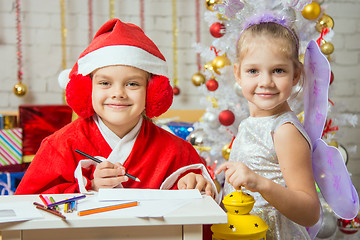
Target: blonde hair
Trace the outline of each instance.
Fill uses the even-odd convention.
[[[279,24],[271,22],[267,22],[263,23],[252,25],[243,31],[238,40],[237,45],[237,54],[238,62],[240,63],[242,59],[246,54],[250,47],[253,45],[254,41],[251,40],[255,37],[268,36],[270,41],[270,39],[284,41],[285,44],[282,45],[281,51],[289,57],[293,61],[296,68],[298,68],[301,64],[299,60],[298,45],[298,38],[294,31],[283,26]]]

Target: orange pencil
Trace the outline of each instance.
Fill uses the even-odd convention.
[[[138,205],[138,202],[134,201],[136,202],[132,202],[126,203],[110,206],[96,208],[87,210],[79,211],[78,214],[80,216],[90,215],[91,214],[104,212],[114,210],[126,208],[136,206]]]

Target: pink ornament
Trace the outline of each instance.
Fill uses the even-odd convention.
[[[229,126],[234,123],[235,119],[235,116],[233,112],[229,110],[225,110],[221,112],[220,112],[219,116],[219,120],[221,124],[225,126]]]

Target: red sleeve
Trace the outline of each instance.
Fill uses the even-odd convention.
[[[78,184],[74,176],[74,171],[76,167],[76,162],[73,158],[73,154],[71,153],[71,149],[67,149],[60,152],[46,138],[42,143],[39,149],[16,190],[15,194],[19,195],[26,194],[31,194],[50,193],[54,194],[63,193],[75,193],[79,192]]]

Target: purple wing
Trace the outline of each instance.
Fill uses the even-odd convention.
[[[318,139],[315,143],[316,147],[312,154],[313,156],[313,161],[312,165],[316,182],[325,200],[329,205],[335,214],[344,219],[350,220],[356,217],[359,211],[359,200],[357,192],[353,185],[343,159],[339,150],[335,147],[327,145],[322,139]]]
[[[329,63],[325,57],[321,52],[316,42],[312,40],[308,45],[305,55],[304,64],[305,73],[306,79],[304,89],[304,127],[310,138],[313,146],[317,139],[321,138],[326,121],[328,102],[328,93],[330,81],[330,76],[331,72]]]
[[[312,160],[313,173],[316,182],[325,200],[336,214],[340,217],[346,219],[353,219],[357,214],[359,210],[359,200],[357,192],[353,185],[341,154],[337,148],[329,146],[321,139],[322,133],[324,128],[327,115],[328,97],[331,70],[330,65],[326,58],[321,52],[315,41],[311,41],[308,46],[305,55],[304,65],[306,80],[304,90],[304,127],[310,138],[313,147]],[[307,230],[313,239],[316,235],[321,225],[317,224]]]

